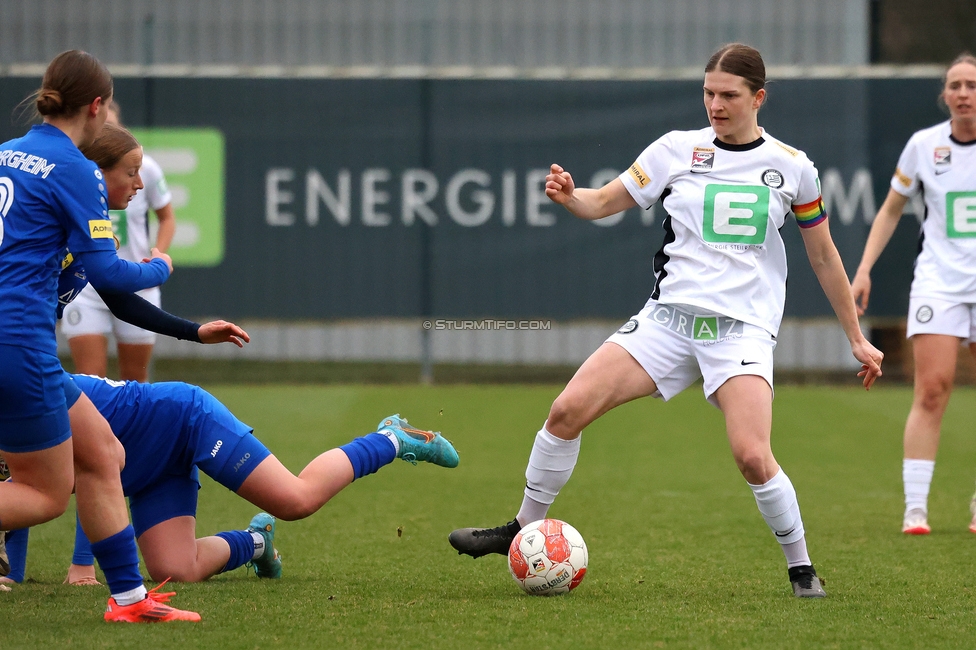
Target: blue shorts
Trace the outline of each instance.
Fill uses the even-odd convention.
[[[0,344],[0,432],[0,450],[12,453],[23,453],[47,449],[58,445],[69,439],[71,435],[63,383],[64,372],[56,356],[18,346]]]
[[[63,388],[65,396],[66,407],[69,411],[81,396],[82,392],[81,390],[74,381],[69,373],[63,371]]]
[[[193,464],[216,481],[235,492],[258,464],[270,455],[270,451],[254,436],[251,428],[236,418],[222,403],[202,389],[197,389],[193,402],[193,409],[196,419],[190,441],[190,447],[194,450]]]
[[[200,487],[198,469],[194,466],[189,474],[169,475],[157,478],[149,487],[129,497],[129,501],[135,535],[139,537],[149,528],[175,517],[196,515],[197,505],[197,494]],[[214,473],[204,470],[211,478],[235,492],[258,464],[270,455],[270,451],[249,431],[240,438],[227,455],[230,459],[238,458],[239,462],[225,464],[222,468],[211,468]]]
[[[200,487],[197,472],[193,471],[190,476],[168,476],[157,481],[150,487],[128,498],[135,535],[138,538],[147,530],[158,524],[180,516],[195,516],[197,508],[197,494]]]

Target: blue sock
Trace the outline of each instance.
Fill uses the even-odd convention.
[[[227,572],[233,570],[242,566],[251,560],[255,550],[253,536],[247,531],[237,530],[233,531],[218,532],[215,536],[225,540],[230,545],[230,557],[227,563],[221,572]]]
[[[72,564],[83,566],[90,566],[94,564],[94,556],[92,553],[90,542],[84,532],[76,513],[76,528],[75,545],[72,560]]]
[[[25,528],[6,532],[6,550],[8,555],[10,566],[10,571],[7,577],[18,583],[23,582],[25,575],[27,552],[28,548],[29,528]]]
[[[143,586],[143,579],[139,571],[139,561],[133,527],[128,525],[123,530],[101,541],[91,544],[91,550],[103,572],[110,591],[113,595],[127,592]]]
[[[365,436],[357,438],[339,448],[347,455],[354,469],[354,480],[375,472],[381,467],[392,462],[396,457],[396,450],[391,440],[381,433],[370,433]]]

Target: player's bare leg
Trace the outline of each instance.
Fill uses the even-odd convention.
[[[77,505],[81,521],[89,540],[95,543],[117,533],[130,524],[119,475],[120,467],[124,465],[124,451],[105,420],[83,393],[69,411],[75,449],[75,484]]]
[[[354,440],[341,447],[324,452],[314,459],[296,476],[272,455],[264,459],[250,474],[236,491],[239,495],[277,518],[290,521],[305,518],[316,512],[338,493],[358,478],[375,472],[398,457],[414,464],[422,461],[450,468],[458,466],[459,458],[452,444],[438,433],[416,429],[398,415],[392,415],[380,421],[375,432]]]
[[[725,417],[727,433],[733,457],[744,478],[751,484],[760,485],[772,479],[780,469],[772,453],[770,441],[772,417],[772,391],[765,379],[756,375],[741,375],[729,379],[715,393],[716,400]]]
[[[340,449],[332,449],[314,458],[297,477],[272,455],[262,461],[251,473],[237,491],[238,495],[276,517],[288,521],[305,518],[316,512],[326,503],[354,480],[354,470],[349,457]]]
[[[107,373],[107,351],[108,341],[106,337],[98,334],[87,334],[70,338],[68,342],[76,373],[105,377]]]
[[[641,365],[623,347],[607,341],[587,359],[554,402],[544,427],[537,433],[526,471],[526,487],[521,508],[513,521],[494,528],[464,528],[453,531],[448,540],[459,553],[479,557],[492,553],[506,554],[510,543],[522,526],[545,517],[557,494],[570,478],[578,457],[581,431],[588,425],[616,406],[657,392],[656,385]]]
[[[653,394],[658,389],[641,365],[623,347],[611,342],[604,342],[581,366],[567,385],[553,403],[545,426],[552,435],[565,440],[576,439],[585,427],[613,408],[633,400]]]
[[[261,513],[254,518],[247,530],[221,532],[217,535],[198,539],[195,535],[195,518],[186,516],[171,519],[147,529],[138,540],[150,574],[156,581],[171,577],[174,581],[198,582],[253,561],[260,577],[280,577],[280,561],[274,548],[274,517],[289,520],[301,519],[314,513],[354,480],[353,464],[341,449],[334,449],[317,456],[297,477],[272,455],[262,460],[237,490],[237,494],[271,514]],[[268,566],[263,576],[260,561],[267,552]]]
[[[772,416],[772,389],[763,377],[752,375],[730,377],[715,393],[716,400],[725,417],[728,438],[735,462],[754,494],[759,511],[780,544],[786,558],[790,582],[795,596],[805,598],[821,598],[825,595],[807,552],[803,525],[793,485],[774,458],[770,443]]]
[[[149,377],[149,367],[154,347],[154,344],[134,344],[118,343],[119,378],[123,380],[132,380],[146,383]]]
[[[108,424],[83,392],[69,411],[74,443],[75,488],[78,517],[91,544],[92,551],[104,573],[112,595],[104,615],[105,621],[136,622],[180,620],[200,621],[198,613],[175,609],[164,602],[172,595],[146,591],[139,569],[136,549],[120,478],[120,469],[124,464],[124,451]]]
[[[970,503],[970,511],[972,515],[972,519],[969,528],[970,532],[976,534],[976,494],[974,494]],[[970,343],[969,348],[970,352],[973,357],[976,357],[976,343]]]
[[[956,369],[957,355],[960,339],[950,336],[931,334],[917,334],[912,337],[915,370],[913,400],[911,409],[905,425],[904,441],[903,477],[905,500],[905,509],[902,531],[907,534],[927,534],[931,531],[927,521],[927,503],[940,439],[941,423],[952,392]]]
[[[200,582],[221,572],[230,559],[231,551],[227,541],[215,536],[196,539],[196,517],[180,516],[168,520],[151,527],[139,536],[138,543],[146,564],[149,574],[154,581],[161,581],[169,578],[178,582]]]
[[[9,530],[28,527],[49,521],[61,515],[67,509],[73,482],[73,473],[70,469],[72,465],[73,441],[69,439],[53,447],[38,451],[19,453],[3,453],[14,482],[0,482],[0,529]]]

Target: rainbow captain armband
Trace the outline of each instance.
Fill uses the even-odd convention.
[[[792,206],[798,225],[802,228],[809,228],[817,225],[826,220],[827,214],[821,197],[819,196],[813,201],[805,204]]]

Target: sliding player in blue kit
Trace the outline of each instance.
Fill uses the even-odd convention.
[[[168,256],[154,252],[150,262],[137,264],[120,260],[116,255],[103,176],[96,165],[84,157],[78,148],[93,141],[104,124],[113,93],[112,79],[106,68],[91,55],[74,49],[57,56],[47,68],[39,91],[31,98],[44,123],[33,127],[25,136],[0,145],[0,368],[0,446],[14,481],[0,484],[0,530],[21,528],[53,519],[65,511],[73,486],[76,490],[79,518],[93,541],[92,550],[106,576],[111,595],[104,617],[107,621],[146,622],[201,619],[197,613],[175,609],[164,603],[171,595],[146,591],[139,569],[135,540],[122,493],[118,444],[104,419],[80,391],[65,395],[62,369],[56,353],[55,324],[58,278],[65,245],[85,266],[88,281],[97,289],[130,292],[162,284],[172,271]],[[74,406],[69,426],[68,406]]]
[[[282,564],[274,547],[275,517],[290,521],[310,516],[357,478],[373,473],[398,457],[411,462],[423,461],[450,468],[458,466],[458,455],[451,443],[438,433],[415,429],[396,414],[383,419],[373,432],[317,456],[296,477],[252,434],[253,429],[236,418],[222,403],[198,387],[178,382],[147,384],[114,381],[83,375],[65,375],[65,381],[82,390],[105,416],[126,452],[126,464],[121,474],[123,487],[130,500],[134,529],[150,575],[156,580],[201,581],[252,562],[259,578],[279,578]],[[228,531],[196,540],[195,533],[199,470],[265,511],[255,516],[246,530]],[[13,582],[23,580],[26,561],[27,530],[11,532],[7,542]],[[85,553],[85,539],[79,531],[69,582],[94,582],[94,569]]]

